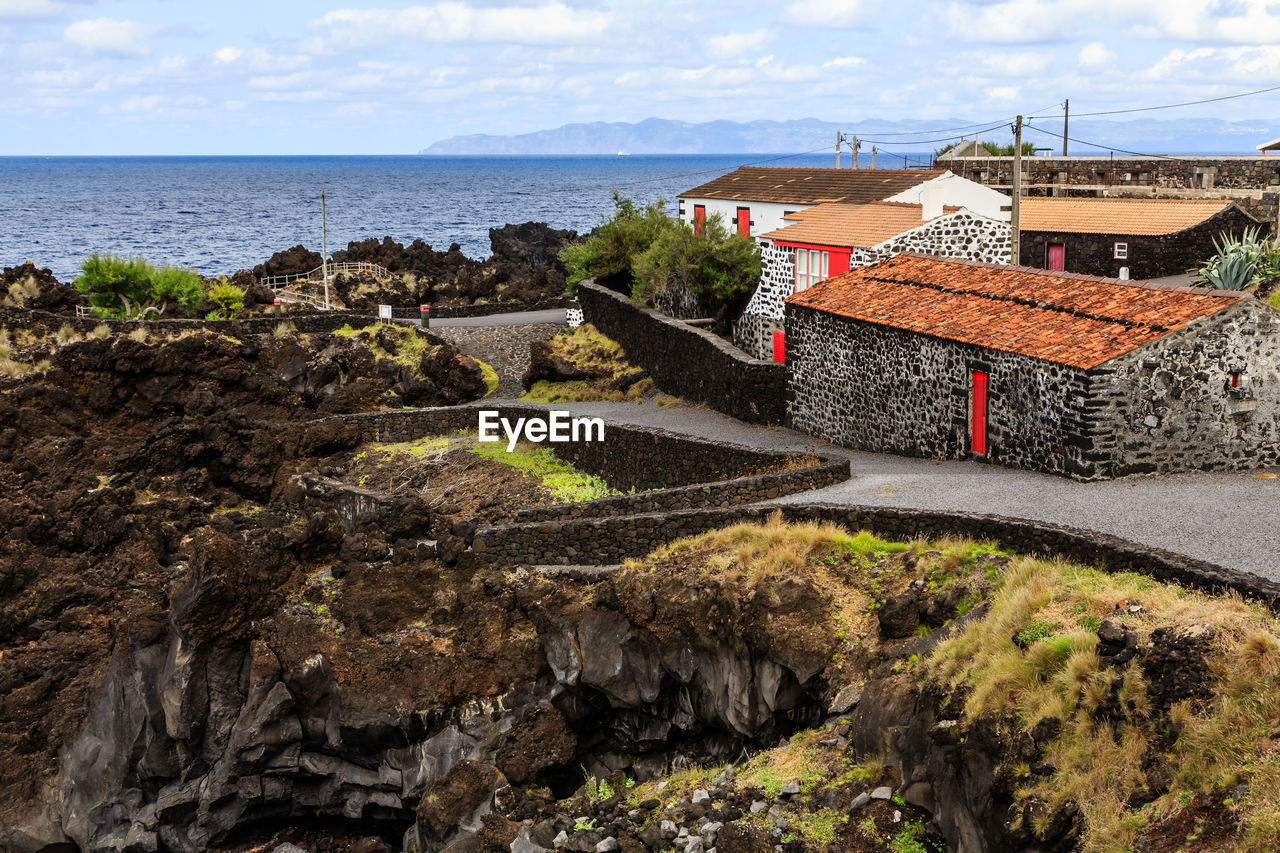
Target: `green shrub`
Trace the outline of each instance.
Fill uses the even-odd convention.
[[[86,295],[97,316],[124,319],[137,319],[163,314],[170,302],[176,302],[188,311],[195,311],[205,298],[200,276],[188,268],[168,266],[156,267],[149,264],[140,256],[101,255],[94,253],[81,264],[81,274],[73,282],[75,289]]]
[[[241,288],[228,282],[225,278],[221,278],[218,283],[211,287],[207,294],[207,299],[218,307],[205,318],[216,320],[235,319],[244,308],[245,291]]]
[[[571,296],[579,282],[588,278],[605,279],[616,278],[631,284],[634,280],[633,262],[650,247],[664,231],[671,229],[675,223],[665,213],[662,199],[639,208],[635,202],[615,191],[613,197],[615,210],[612,217],[603,220],[593,235],[583,242],[567,246],[559,253],[567,271]]]
[[[1280,237],[1270,238],[1262,236],[1259,227],[1248,227],[1239,237],[1224,234],[1213,237],[1216,253],[1201,266],[1196,284],[1214,289],[1240,291],[1264,281],[1280,277]]]

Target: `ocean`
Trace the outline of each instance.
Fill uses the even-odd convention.
[[[642,202],[662,197],[673,204],[679,193],[744,164],[783,166],[833,166],[834,155],[778,156],[745,154],[525,157],[338,156],[149,157],[0,157],[0,267],[31,261],[65,281],[74,277],[82,260],[92,252],[144,255],[149,261],[188,265],[205,275],[226,274],[264,262],[273,252],[301,243],[316,251],[321,247],[320,192],[326,193],[329,252],[346,247],[348,241],[388,235],[405,244],[418,237],[440,250],[456,241],[467,255],[480,259],[489,256],[488,228],[509,223],[544,221],[555,227],[587,231],[611,211],[614,189]]]

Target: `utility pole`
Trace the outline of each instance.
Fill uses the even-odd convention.
[[[852,136],[851,149],[852,153],[851,157],[852,161],[852,169],[859,169],[858,154],[859,145],[857,135]]]
[[[876,161],[877,149],[875,145],[873,145],[872,152],[871,167],[872,171],[876,169]]]
[[[1020,264],[1020,201],[1022,185],[1022,135],[1023,115],[1018,115],[1016,119],[1014,149],[1014,168],[1012,180],[1011,235],[1010,263],[1016,266]]]
[[[838,170],[841,166],[841,147],[843,140],[843,135],[841,131],[837,131],[836,134],[835,146],[836,168]]]
[[[1068,153],[1068,132],[1069,110],[1069,99],[1064,100],[1064,123],[1062,147],[1063,157],[1066,157]]]
[[[322,208],[322,274],[324,283],[325,305],[326,312],[331,309],[329,290],[329,280],[327,266],[327,222],[325,192],[322,190],[321,198]]]

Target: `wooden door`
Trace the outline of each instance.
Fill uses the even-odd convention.
[[[785,362],[785,344],[784,331],[776,330],[772,332],[773,355],[773,361],[777,363],[781,363]]]
[[[736,214],[737,218],[736,223],[737,227],[737,231],[741,236],[750,237],[750,225],[749,208],[737,208]]]
[[[706,210],[704,205],[694,205],[693,225],[695,234],[700,236],[704,233],[706,214]]]
[[[986,455],[987,449],[988,375],[985,371],[974,370],[972,374],[972,407],[971,430],[971,449],[974,454]]]
[[[1047,248],[1048,260],[1048,269],[1052,271],[1065,271],[1065,246],[1061,243],[1050,243]]]

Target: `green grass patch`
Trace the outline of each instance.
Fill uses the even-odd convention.
[[[579,502],[620,495],[624,493],[609,487],[603,479],[580,471],[556,457],[550,449],[523,442],[518,444],[512,452],[508,453],[503,442],[478,444],[468,450],[473,453],[513,467],[527,475],[537,477],[556,499],[566,502]]]
[[[491,395],[499,386],[500,380],[496,371],[491,365],[478,359],[474,359],[480,367],[485,387],[485,397]]]

